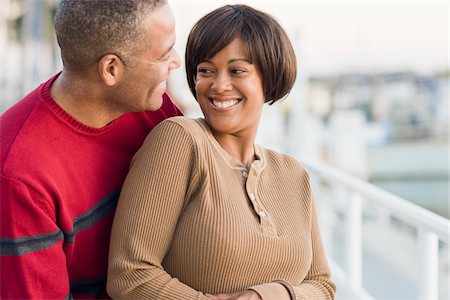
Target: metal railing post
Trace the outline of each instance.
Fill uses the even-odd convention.
[[[347,235],[346,252],[346,259],[349,282],[352,288],[359,290],[362,285],[362,198],[360,194],[352,192],[349,199],[350,203],[346,216],[346,231]]]
[[[417,241],[418,249],[418,253],[420,258],[419,265],[420,282],[418,299],[423,300],[438,300],[438,285],[439,273],[438,267],[439,255],[439,251],[438,247],[439,243],[438,235],[422,227],[418,228],[418,237]]]

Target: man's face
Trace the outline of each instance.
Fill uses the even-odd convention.
[[[166,89],[166,84],[170,71],[180,66],[180,60],[178,55],[173,47],[175,42],[175,22],[173,13],[168,5],[163,5],[152,11],[147,17],[146,26],[150,43],[147,49],[136,59],[137,63],[132,66],[125,66],[124,79],[120,84],[120,92],[121,96],[117,100],[122,104],[124,112],[133,111],[154,111],[160,108],[162,104],[162,96]]]

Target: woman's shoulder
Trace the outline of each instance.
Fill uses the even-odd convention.
[[[204,139],[205,133],[204,126],[202,126],[202,120],[181,116],[177,116],[168,118],[162,121],[151,130],[144,143],[144,144],[153,143],[162,143],[176,146],[180,143],[186,144],[193,146],[200,143]]]
[[[309,172],[299,160],[292,155],[287,153],[283,153],[278,151],[266,148],[261,147],[265,157],[266,157],[266,168],[277,170],[281,171],[292,176],[296,175],[305,178],[309,177]]]
[[[169,153],[173,155],[181,156],[184,153],[196,154],[198,146],[198,133],[199,129],[194,127],[199,127],[196,123],[195,119],[189,119],[191,118],[177,116],[168,118],[162,121],[153,128],[147,136],[138,152],[135,156],[141,156],[145,157],[154,155],[155,152],[162,153]]]
[[[305,170],[304,166],[302,165],[300,161],[296,159],[293,155],[262,147],[261,147],[268,161],[268,162],[282,166],[289,167],[297,168],[303,170]]]
[[[198,123],[197,119],[189,118],[191,117],[181,116],[173,116],[175,117],[171,117],[167,118],[159,123],[158,126],[172,126],[168,124],[176,124],[181,127],[191,127]]]
[[[174,117],[170,117],[160,122],[152,131],[162,131],[160,130],[167,131],[183,131],[189,134],[189,135],[196,136],[198,132],[202,131],[202,126],[199,124],[201,123],[199,119],[195,119],[183,116],[176,116]]]

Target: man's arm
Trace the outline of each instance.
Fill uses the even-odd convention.
[[[19,180],[1,174],[0,181],[0,270],[0,299],[65,299],[70,297],[70,291],[66,263],[66,258],[63,248],[64,237],[62,232],[55,223],[55,214],[41,194]]]

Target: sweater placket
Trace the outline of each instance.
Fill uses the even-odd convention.
[[[247,175],[247,179],[245,187],[247,195],[251,203],[255,213],[258,217],[260,226],[264,234],[271,235],[277,235],[276,227],[272,219],[270,214],[263,204],[257,192],[258,181],[261,171],[256,164],[252,164],[251,168]]]

